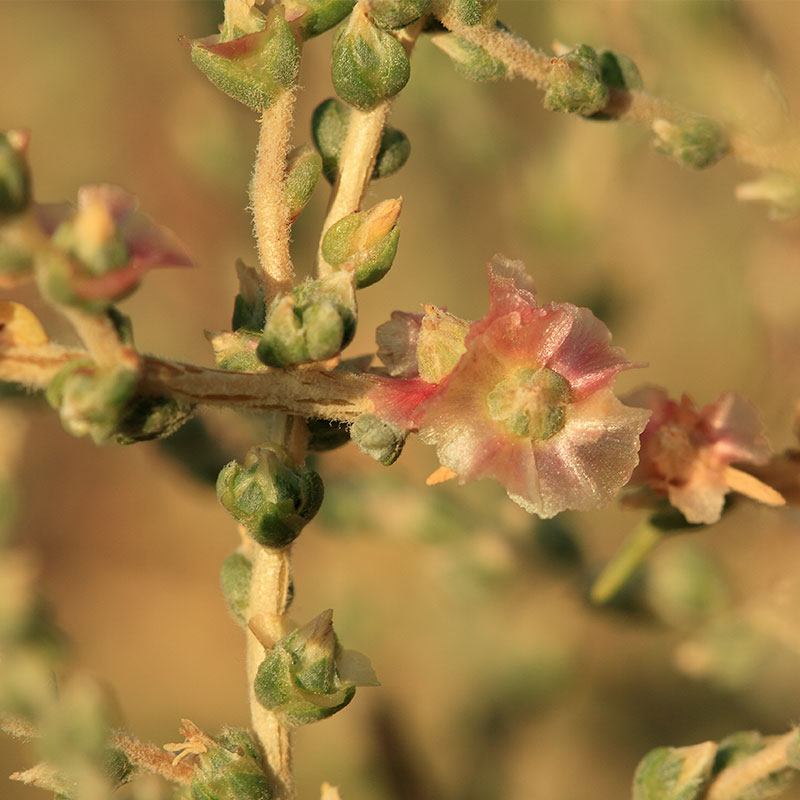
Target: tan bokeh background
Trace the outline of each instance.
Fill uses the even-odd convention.
[[[635,616],[594,612],[583,602],[584,576],[553,568],[532,545],[534,523],[494,486],[424,488],[423,479],[436,465],[434,454],[415,442],[389,472],[347,448],[324,456],[318,464],[328,486],[327,506],[296,544],[294,616],[301,622],[332,606],[341,639],[371,656],[384,687],[360,691],[348,710],[296,735],[299,797],[313,798],[322,779],[341,785],[345,799],[576,800],[625,797],[636,762],[651,746],[691,743],[752,727],[779,733],[800,717],[797,617],[787,616],[782,646],[771,645],[747,678],[731,684],[687,678],[673,663],[682,634]],[[396,103],[392,119],[412,140],[413,156],[399,175],[373,186],[372,198],[404,195],[400,250],[390,276],[361,295],[360,328],[351,353],[373,350],[373,330],[395,308],[414,310],[427,301],[474,319],[486,310],[485,263],[495,251],[526,260],[542,298],[592,305],[633,359],[650,367],[619,379],[624,391],[646,381],[689,393],[702,404],[733,388],[757,403],[777,449],[791,446],[794,406],[799,394],[800,228],[769,221],[763,209],[736,204],[732,188],[755,173],[728,160],[701,174],[683,170],[652,151],[647,130],[544,112],[540,93],[525,82],[469,85],[431,44],[422,40],[414,54],[411,81]],[[198,260],[196,270],[154,273],[122,309],[132,316],[141,350],[211,364],[203,330],[229,326],[236,257],[254,260],[245,193],[257,129],[252,115],[217,92],[192,66],[177,36],[207,36],[220,20],[221,2],[7,2],[0,3],[0,126],[30,128],[38,200],[71,199],[81,183],[109,180],[137,194],[145,211],[179,233]],[[193,481],[153,445],[98,448],[65,435],[52,411],[37,409],[20,475],[23,499],[18,538],[42,560],[42,587],[74,643],[75,662],[115,687],[124,724],[143,739],[175,741],[180,718],[188,717],[210,731],[247,720],[242,633],[228,618],[217,582],[218,564],[236,544],[235,528],[208,488]],[[800,109],[800,2],[517,2],[501,2],[500,18],[539,47],[583,41],[620,50],[636,59],[648,87],[692,108],[769,131],[781,102]],[[792,592],[800,558],[796,511],[779,514],[743,504],[734,515],[692,540],[720,565],[737,603],[769,602],[776,586]],[[583,545],[588,571],[600,568],[638,516],[612,508],[565,520]],[[329,35],[307,45],[294,139],[307,141],[310,112],[332,92],[328,71]],[[303,271],[311,263],[328,194],[323,183],[295,228],[295,261]],[[23,295],[54,335],[70,342],[70,332],[30,293]],[[25,765],[29,754],[3,739],[0,760],[6,773]],[[10,784],[0,790],[6,800],[32,799],[40,793]],[[212,423],[226,431],[237,422],[216,414]]]

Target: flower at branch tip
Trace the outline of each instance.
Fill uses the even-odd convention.
[[[631,483],[650,487],[657,495],[666,496],[690,523],[713,524],[721,518],[726,493],[734,490],[773,505],[783,505],[783,498],[776,492],[752,476],[730,466],[734,463],[757,465],[767,463],[771,451],[755,409],[746,400],[732,393],[725,393],[714,402],[698,411],[689,397],[684,395],[679,402],[671,400],[663,388],[645,387],[624,398],[626,404],[651,410],[652,415],[641,437],[642,444],[639,464],[632,477]]]
[[[490,307],[486,316],[472,324],[429,306],[415,333],[415,318],[398,316],[379,330],[380,357],[401,375],[413,375],[412,348],[418,377],[383,378],[371,395],[376,416],[408,430],[417,430],[422,440],[436,447],[440,463],[458,476],[460,482],[492,476],[504,486],[511,498],[528,511],[546,519],[566,509],[589,510],[606,504],[629,478],[636,465],[640,434],[650,413],[622,405],[611,389],[618,371],[634,367],[619,348],[611,347],[609,330],[586,309],[558,302],[539,307],[523,265],[497,256],[489,269]]]
[[[131,293],[139,284],[144,274],[154,268],[191,266],[192,262],[183,244],[167,229],[158,225],[137,210],[138,200],[117,186],[105,184],[85,185],[78,190],[77,209],[68,204],[50,204],[37,206],[37,216],[43,229],[52,235],[52,243],[68,255],[70,259],[41,257],[44,290],[55,302],[83,307],[89,310],[101,310]]]

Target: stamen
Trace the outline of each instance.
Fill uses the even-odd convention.
[[[785,498],[777,491],[750,474],[730,466],[726,466],[724,472],[725,482],[730,489],[758,501],[771,506],[782,506],[786,504]]]
[[[445,466],[441,466],[428,476],[425,482],[427,486],[433,486],[447,481],[457,477],[457,473]]]

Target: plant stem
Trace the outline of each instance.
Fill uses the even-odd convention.
[[[799,734],[794,730],[776,738],[762,750],[723,770],[707,791],[706,800],[734,800],[748,796],[747,790],[790,767],[787,762],[787,748]],[[762,796],[758,793],[751,796]]]
[[[347,133],[339,159],[339,174],[333,188],[330,203],[321,234],[317,260],[317,273],[322,276],[332,272],[336,269],[326,262],[321,251],[322,238],[331,226],[349,214],[359,210],[370,181],[379,149],[384,129],[391,108],[392,98],[378,104],[375,108],[365,112],[352,109]],[[397,32],[397,37],[409,57],[422,28],[424,19]]]
[[[58,309],[70,322],[85,345],[90,356],[100,368],[109,368],[123,366],[135,369],[139,366],[139,359],[134,349],[122,344],[111,320],[107,315],[90,313],[76,308],[58,305]]]
[[[468,26],[460,22],[452,11],[450,3],[440,0],[433,8],[441,23],[455,34],[480,47],[505,64],[510,77],[521,77],[534,83],[544,89],[551,69],[551,57],[533,47],[526,41],[505,30],[478,25]],[[774,144],[762,145],[742,131],[729,130],[729,153],[741,163],[765,169],[783,170],[800,176],[800,136],[793,134]],[[628,92],[612,88],[606,112],[618,120],[642,123],[649,127],[657,119],[674,121],[691,113],[677,104],[641,90]]]
[[[291,744],[290,733],[274,713],[262,706],[256,698],[254,686],[256,674],[265,654],[265,648],[249,628],[246,632],[247,642],[247,675],[252,728],[255,733],[267,765],[272,773],[276,800],[285,800],[294,796],[294,785],[292,773]],[[250,589],[250,599],[247,616],[248,620],[261,614],[283,616],[286,609],[290,576],[290,547],[278,550],[257,546],[253,548],[253,568]]]
[[[353,108],[347,133],[339,161],[340,167],[339,175],[335,184],[328,211],[322,230],[317,265],[318,274],[322,276],[333,272],[334,268],[325,261],[321,251],[321,241],[328,229],[334,224],[349,214],[359,210],[371,176],[379,149],[384,127],[390,110],[391,101],[387,100],[377,105],[373,110],[363,112]]]
[[[250,187],[250,199],[254,228],[267,303],[278,293],[291,287],[294,274],[289,248],[291,228],[285,189],[285,172],[293,121],[293,114],[296,92],[292,89],[282,93],[262,115],[254,169]]]
[[[591,588],[590,597],[595,604],[601,605],[613,599],[625,585],[647,556],[662,539],[664,534],[646,520],[636,526],[617,553],[605,567]]]
[[[139,393],[151,396],[169,396],[186,402],[221,407],[279,411],[308,418],[322,418],[341,421],[352,421],[359,415],[373,410],[373,404],[368,395],[376,382],[368,375],[343,372],[331,372],[319,368],[270,370],[254,373],[226,371],[146,356],[141,356],[141,375]],[[85,358],[86,351],[48,344],[34,347],[10,347],[0,351],[0,381],[19,383],[32,390],[45,390],[59,370],[72,361]]]

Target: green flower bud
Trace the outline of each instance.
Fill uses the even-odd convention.
[[[381,29],[396,29],[404,27],[414,22],[429,10],[432,4],[432,0],[364,0],[362,4],[374,24]]]
[[[714,742],[706,742],[701,744],[682,748],[661,747],[651,751],[640,762],[634,775],[633,788],[633,800],[699,800],[703,795],[711,777],[717,746]]]
[[[257,349],[258,358],[265,364],[274,367],[285,367],[307,362],[327,359],[335,355],[351,341],[356,328],[356,305],[352,278],[348,272],[340,271],[317,280],[309,280],[293,289],[290,293],[278,296],[270,305],[263,334]]]
[[[284,452],[276,447],[260,447],[251,449],[242,465],[234,460],[222,468],[217,480],[217,493],[221,503],[258,543],[265,547],[282,548],[291,543],[317,512],[322,501],[323,487],[319,475],[304,465],[292,466]]]
[[[257,748],[251,737],[245,730],[225,729],[220,737],[216,740],[204,733],[191,722],[185,720],[182,732],[187,737],[186,750],[198,754],[191,784],[191,797],[195,800],[270,800],[273,796],[269,780],[262,768]],[[178,749],[181,745],[170,745],[168,749]]]
[[[457,72],[468,79],[479,82],[492,81],[505,77],[507,70],[504,62],[492,56],[483,48],[451,33],[433,36],[431,42],[451,58]]]
[[[376,282],[386,275],[392,264],[396,253],[399,236],[396,222],[402,208],[402,198],[383,201],[367,211],[348,215],[333,225],[326,233],[322,242],[322,255],[330,265],[353,269],[357,288],[364,288]]]
[[[332,56],[332,81],[337,94],[346,102],[362,111],[369,111],[385,100],[397,94],[406,84],[410,75],[410,63],[403,46],[390,34],[375,27],[361,8],[357,7],[352,14],[348,25],[336,37]]]
[[[385,422],[372,414],[361,414],[354,422],[350,431],[350,436],[362,452],[385,466],[393,464],[401,454],[407,436],[407,432],[390,423]]]
[[[288,18],[297,20],[292,24],[304,40],[317,36],[338,25],[352,10],[356,0],[284,0]]]
[[[469,26],[481,25],[487,27],[492,27],[496,24],[497,6],[497,0],[452,0],[451,10],[460,23]]]
[[[322,167],[322,160],[319,154],[309,145],[304,145],[295,149],[290,155],[287,162],[287,170],[285,186],[287,203],[289,210],[289,217],[292,222],[298,217],[310,199],[319,177]]]
[[[246,629],[247,623],[247,613],[250,597],[250,586],[252,574],[252,563],[246,556],[239,552],[235,552],[228,556],[223,562],[220,573],[220,582],[229,610],[237,623]]]
[[[340,154],[346,137],[352,111],[349,106],[334,98],[329,98],[321,103],[315,110],[312,117],[312,135],[315,145],[322,157],[322,171],[325,178],[332,184],[337,180]],[[401,131],[387,126],[384,130],[371,179],[388,177],[398,171],[406,162],[410,154],[410,141]]]
[[[226,41],[217,36],[190,42],[192,62],[222,91],[255,111],[262,111],[270,106],[278,96],[295,84],[299,68],[299,50],[291,29],[284,16],[284,9],[281,4],[270,9],[263,29]]]
[[[31,184],[29,168],[25,154],[28,144],[28,134],[21,131],[12,130],[5,133],[0,133],[0,218],[17,214],[27,209],[31,200]]]
[[[134,396],[126,406],[114,432],[114,437],[117,443],[126,445],[170,437],[194,415],[194,405],[180,402],[170,397],[160,396]]]
[[[544,101],[544,107],[549,110],[576,113],[587,116],[602,110],[608,103],[608,91],[601,77],[601,65],[598,56],[591,47],[581,44],[563,55],[551,59],[551,67],[548,77]]]
[[[335,449],[350,441],[349,427],[344,423],[322,419],[307,419],[306,423],[310,436],[308,447],[309,451],[316,452],[322,452]]]
[[[206,335],[210,342],[214,351],[217,366],[222,369],[234,371],[253,372],[265,372],[265,367],[259,359],[256,353],[260,338],[259,334],[242,329],[235,332],[213,332],[207,331]]]
[[[610,50],[602,50],[598,54],[600,64],[602,81],[608,87],[628,92],[644,89],[644,84],[638,68],[633,60],[625,54]]]
[[[464,342],[469,326],[468,322],[433,306],[426,306],[417,339],[417,358],[419,377],[430,383],[438,383],[453,370],[466,349]]]
[[[263,285],[257,269],[246,265],[240,258],[236,263],[236,269],[240,288],[235,300],[232,322],[232,330],[237,331],[241,329],[260,332],[264,328],[266,310]]]
[[[52,380],[46,391],[46,398],[51,406],[59,411],[63,427],[74,436],[90,435],[97,444],[105,443],[115,434],[136,388],[139,377],[135,370],[123,367],[104,369],[97,368],[91,361],[76,360],[63,367]]]
[[[332,611],[327,610],[303,627],[293,631],[281,639],[269,650],[256,675],[254,686],[256,697],[263,706],[280,715],[284,724],[293,727],[321,720],[344,708],[353,698],[356,686],[379,685],[367,659],[362,654],[343,650],[333,629]]]
[[[726,133],[715,120],[695,114],[674,122],[658,119],[653,123],[652,128],[657,137],[654,143],[655,149],[669,156],[682,165],[697,169],[706,168],[716,163],[728,152],[729,144]]]

